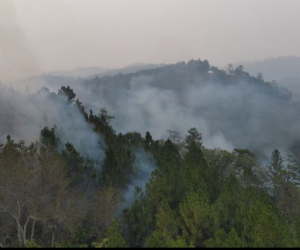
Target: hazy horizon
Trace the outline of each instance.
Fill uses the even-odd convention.
[[[130,0],[114,0],[104,1],[88,0],[84,1],[64,0],[29,0],[25,1],[17,0],[0,0],[0,80],[14,80],[46,72],[64,70],[71,70],[75,68],[95,66],[111,68],[118,68],[138,62],[153,63],[172,63],[194,59],[207,59],[214,65],[221,67],[231,62],[260,60],[270,57],[293,55],[299,56],[298,47],[300,40],[300,35],[293,30],[293,25],[300,21],[298,13],[300,2],[295,0],[283,1],[265,0],[261,1],[241,0],[220,1],[212,0],[183,0],[154,0],[150,1]]]

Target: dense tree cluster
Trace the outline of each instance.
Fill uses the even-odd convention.
[[[115,132],[110,122],[113,118],[104,107],[97,115],[93,111],[87,112],[79,100],[75,100],[76,95],[70,87],[63,87],[51,98],[63,98],[70,109],[76,108],[80,110],[86,121],[105,142],[105,158],[101,164],[87,157],[83,157],[71,143],[62,144],[57,132],[59,124],[51,128],[45,127],[41,130],[40,141],[27,145],[22,141],[16,142],[8,135],[6,144],[0,146],[0,247],[180,247],[300,247],[300,164],[292,155],[282,156],[278,150],[274,150],[267,165],[262,165],[254,153],[246,149],[236,148],[231,152],[218,148],[209,150],[203,146],[201,128],[190,128],[184,136],[174,130],[169,129],[169,138],[165,140],[155,140],[149,131],[143,136],[136,131],[123,134]],[[134,189],[134,201],[124,209],[124,191],[136,174],[135,161],[135,153],[141,149],[156,166],[144,188],[140,187]],[[204,77],[215,77],[210,71],[223,76],[229,82],[237,78],[247,78],[258,84],[266,84],[261,76],[253,77],[244,71],[242,65],[235,69],[229,65],[229,74],[211,66],[207,61],[193,60],[186,64],[180,65],[192,70],[196,70]]]

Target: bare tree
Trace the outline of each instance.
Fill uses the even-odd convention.
[[[168,140],[169,138],[172,142],[173,143],[175,144],[181,142],[182,138],[180,135],[181,134],[177,131],[169,129],[169,130],[166,131],[170,133],[169,134]]]
[[[122,201],[122,197],[120,192],[111,185],[107,187],[100,190],[93,204],[92,205],[93,227],[94,229],[99,230],[99,228],[103,229],[107,229],[109,227],[112,220],[115,215],[118,208],[121,205]]]
[[[15,224],[19,246],[26,246],[28,235],[28,228],[31,221],[31,232],[30,239],[34,239],[35,224],[37,220],[43,221],[48,214],[48,212],[66,197],[66,188],[68,185],[68,180],[66,176],[65,166],[65,162],[56,152],[46,149],[38,150],[37,146],[33,144],[26,146],[24,142],[15,143],[11,140],[8,140],[7,144],[1,148],[0,159],[0,211],[12,218]],[[1,225],[1,230],[6,230]]]

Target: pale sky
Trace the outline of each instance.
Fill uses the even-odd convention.
[[[19,78],[50,71],[61,70],[68,70],[78,67],[98,66],[105,67],[122,67],[136,62],[155,63],[172,63],[194,59],[207,59],[211,64],[222,67],[231,62],[259,60],[264,58],[289,55],[300,55],[300,0],[294,0],[117,0],[0,0],[0,79],[6,80]]]

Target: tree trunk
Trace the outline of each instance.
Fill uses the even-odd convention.
[[[34,235],[35,225],[36,221],[34,218],[33,220],[31,233],[31,237],[30,239],[32,242]]]
[[[18,220],[16,220],[18,231],[18,236],[19,246],[22,247],[23,247],[23,238],[22,240],[23,231],[21,226]]]
[[[30,217],[28,217],[24,226],[23,233],[23,240],[25,248],[27,245],[27,236],[26,238],[27,230],[27,226],[30,219]]]
[[[51,248],[54,248],[54,242],[55,236],[53,232],[52,239]]]

